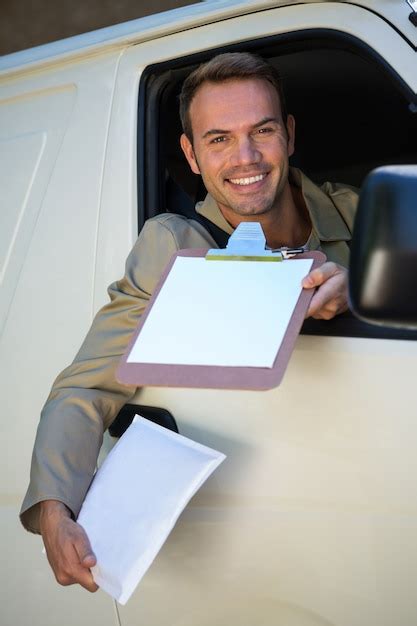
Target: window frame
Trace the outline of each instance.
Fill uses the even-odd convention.
[[[157,211],[155,207],[166,207],[165,185],[158,182],[165,179],[165,165],[162,161],[162,139],[160,131],[161,105],[168,89],[181,80],[197,65],[220,53],[246,50],[259,53],[266,58],[290,54],[294,51],[316,49],[327,46],[331,49],[337,48],[356,55],[369,62],[374,63],[402,96],[411,104],[417,105],[417,97],[406,83],[380,54],[369,45],[352,35],[340,31],[325,29],[305,29],[241,42],[199,52],[179,58],[150,65],[142,73],[139,89],[138,110],[137,160],[138,166],[137,176],[138,224],[140,231],[146,219],[153,217],[163,211]],[[302,334],[349,337],[417,340],[417,331],[387,328],[370,325],[354,317],[351,312],[337,317],[330,321],[306,320],[302,329]]]

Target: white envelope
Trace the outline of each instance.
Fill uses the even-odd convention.
[[[113,448],[96,474],[83,504],[77,521],[82,525],[88,536],[98,561],[92,572],[95,582],[121,604],[125,604],[158,553],[182,511],[195,493],[210,475],[225,458],[223,454],[159,426],[137,415],[131,425]]]

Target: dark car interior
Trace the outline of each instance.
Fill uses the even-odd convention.
[[[313,31],[309,30],[239,44],[148,67],[142,79],[139,95],[138,146],[138,207],[140,228],[145,220],[161,212],[184,213],[206,194],[201,178],[192,174],[179,146],[181,128],[178,111],[178,96],[184,79],[196,66],[220,52],[240,50],[256,52],[278,68],[282,77],[289,111],[296,117],[296,150],[290,164],[300,168],[317,184],[327,181],[345,183],[359,187],[368,173],[376,167],[387,164],[417,163],[417,98],[388,65],[367,46],[355,38],[333,31]],[[305,320],[303,333],[335,335],[417,339],[417,332],[373,327],[347,314],[328,322]]]

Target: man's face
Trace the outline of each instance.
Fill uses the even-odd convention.
[[[278,94],[270,83],[261,79],[237,79],[219,83],[204,83],[197,92],[191,104],[190,115],[193,133],[193,146],[184,134],[181,138],[181,144],[192,171],[202,175],[207,191],[214,197],[227,220],[232,224],[238,215],[242,218],[264,214],[277,208],[282,192],[288,184],[288,158],[294,151],[294,121],[291,115],[288,119],[288,132],[282,118]]]

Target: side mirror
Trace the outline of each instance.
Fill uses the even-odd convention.
[[[368,175],[362,187],[352,240],[349,285],[351,307],[355,315],[367,322],[389,326],[407,328],[417,328],[417,165],[380,167]]]

